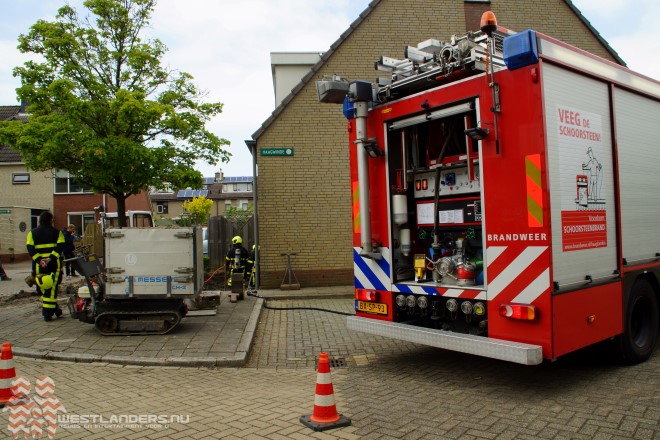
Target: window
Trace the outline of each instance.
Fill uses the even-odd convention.
[[[126,226],[130,227],[141,228],[148,228],[153,227],[153,223],[151,213],[141,212],[133,212],[129,210],[126,212],[125,221]],[[109,214],[106,214],[105,221],[105,227],[119,227],[119,221],[117,213],[113,213]]]
[[[247,191],[250,192],[252,191],[252,183],[248,183],[247,186]]]
[[[86,226],[95,223],[95,213],[68,213],[68,224],[74,224],[76,227],[76,231],[79,235],[83,236],[85,232]]]
[[[135,213],[133,215],[133,227],[142,228],[148,228],[153,227],[153,224],[151,214]]]
[[[168,201],[158,201],[157,203],[156,201],[157,209],[157,213],[160,214],[168,214]]]
[[[85,188],[82,183],[78,181],[75,177],[70,175],[67,171],[59,170],[55,172],[55,193],[89,193],[93,192],[88,188]]]
[[[234,183],[233,186],[233,191],[236,192],[238,191],[238,184]]]
[[[12,173],[12,184],[16,185],[17,184],[29,184],[30,182],[30,174],[28,173]]]
[[[225,206],[225,212],[230,211],[231,209],[231,203],[226,203]]]
[[[245,211],[249,210],[248,209],[248,205],[250,205],[246,202],[242,202],[244,203],[241,203],[241,209]]]

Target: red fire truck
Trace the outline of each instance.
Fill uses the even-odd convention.
[[[659,329],[660,261],[660,144],[654,130],[660,121],[660,82],[532,30],[514,33],[493,24],[494,15],[482,20],[482,31],[453,37],[449,43],[430,39],[406,50],[405,59],[381,58],[375,68],[388,74],[375,83],[328,78],[316,83],[320,102],[341,102],[348,121],[352,189],[356,316],[347,318],[350,329],[426,345],[530,365],[558,357],[597,342],[610,340],[625,361],[633,364],[648,359],[654,351]]]

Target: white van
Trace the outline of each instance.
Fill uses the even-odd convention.
[[[141,228],[149,228],[154,227],[154,223],[151,211],[146,211],[128,210],[126,213],[126,224],[128,227]],[[117,212],[107,212],[105,215],[105,228],[115,227],[119,227],[119,220]]]

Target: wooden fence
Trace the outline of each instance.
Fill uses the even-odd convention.
[[[97,257],[102,258],[104,257],[104,242],[102,234],[102,225],[95,223],[85,225],[85,231],[84,235],[81,241],[76,245],[90,246],[90,252],[96,255]]]
[[[209,218],[208,229],[208,251],[211,267],[217,267],[223,264],[227,253],[232,245],[231,241],[234,236],[241,236],[243,240],[243,245],[249,252],[255,243],[254,230],[254,216],[247,216],[243,218],[237,218],[221,216],[217,216]]]

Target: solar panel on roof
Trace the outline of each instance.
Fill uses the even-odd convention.
[[[224,182],[227,183],[253,182],[253,177],[251,176],[229,176],[224,178]]]
[[[185,190],[179,190],[177,193],[177,198],[189,198],[198,197],[202,196],[207,197],[209,192],[208,190],[193,190],[187,189]]]

